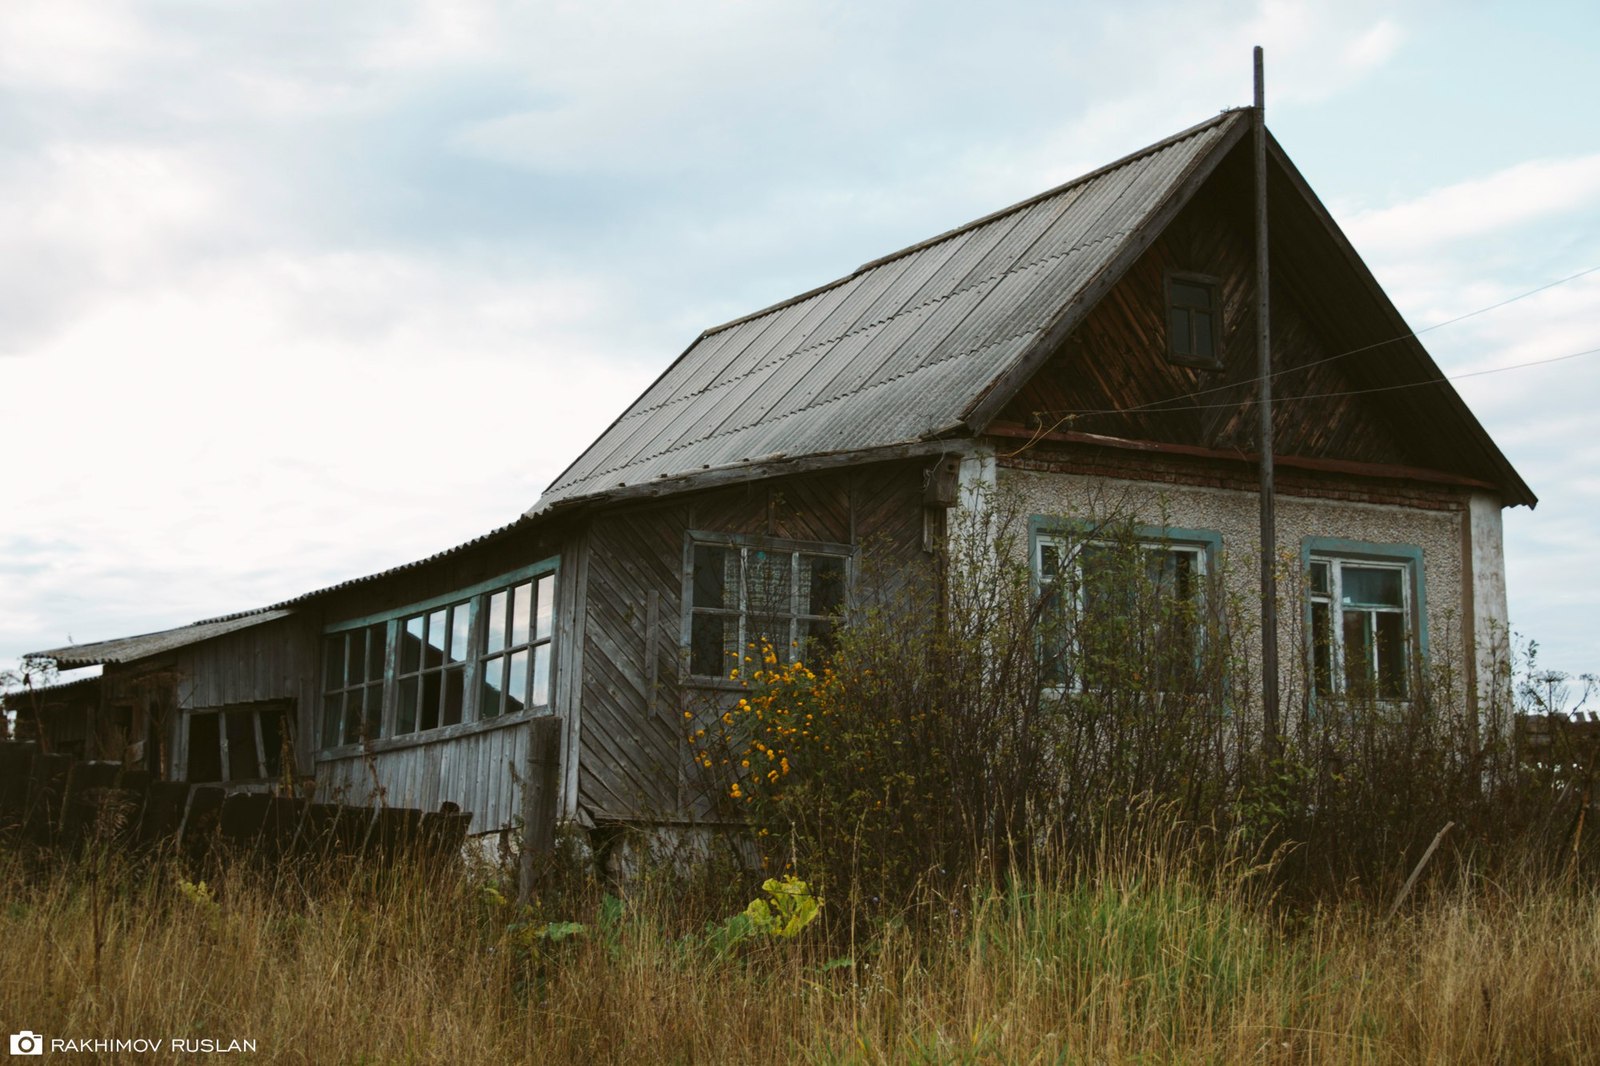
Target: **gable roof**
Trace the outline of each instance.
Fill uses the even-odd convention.
[[[1249,127],[1248,111],[1229,111],[1041,195],[862,266],[847,277],[702,334],[545,492],[532,511],[662,480],[775,459],[868,451],[959,434],[972,427],[975,403],[1036,369],[1057,322],[1092,302],[1148,244],[1167,217]]]
[[[89,666],[126,663],[175,650],[241,629],[286,617],[291,611],[278,609],[267,609],[214,621],[202,622],[147,634],[52,649],[29,653],[29,657],[42,657],[54,660],[59,668],[65,669]]]

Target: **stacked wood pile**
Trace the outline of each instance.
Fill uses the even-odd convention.
[[[366,853],[387,858],[411,849],[444,856],[454,854],[462,847],[472,816],[447,803],[437,812],[312,802],[298,797],[224,791],[222,787],[156,780],[147,771],[127,770],[117,763],[78,760],[70,755],[40,753],[33,742],[0,741],[0,839],[20,837],[42,846],[74,849],[96,840],[127,849],[146,848],[170,842],[196,855],[221,845],[250,849],[268,859]]]

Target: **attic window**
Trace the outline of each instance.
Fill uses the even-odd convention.
[[[1174,364],[1210,369],[1221,369],[1218,288],[1216,278],[1193,274],[1170,274],[1166,283],[1168,358]]]

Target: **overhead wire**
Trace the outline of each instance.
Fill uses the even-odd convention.
[[[1062,416],[1048,432],[1052,432],[1064,422],[1080,417],[1167,410],[1193,411],[1253,405],[1259,401],[1250,399],[1214,404],[1192,404],[1185,402],[1209,394],[1237,390],[1259,380],[1258,374],[1239,381],[1190,391],[1177,396],[1122,408],[1067,410],[1056,409],[1033,412],[1042,425],[1045,416]],[[1413,331],[1347,350],[1299,365],[1274,371],[1270,376],[1274,379],[1398,342],[1402,342],[1508,305],[1550,289],[1600,271],[1599,265],[1547,283],[1497,302]],[[1419,387],[1568,360],[1600,352],[1600,347],[1539,360],[1403,384],[1278,398],[1278,402],[1349,396]]]

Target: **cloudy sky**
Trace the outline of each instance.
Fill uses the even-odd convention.
[[[1600,128],[1593,111],[1600,16],[1585,3],[987,3],[807,0],[636,2],[6,0],[0,7],[0,422],[12,461],[0,510],[0,664],[26,650],[132,634],[253,607],[429,554],[509,521],[702,329],[849,272],[860,263],[1048,187],[1250,98],[1250,46],[1267,48],[1269,125],[1418,330],[1600,265]],[[1543,501],[1507,516],[1511,613],[1551,667],[1600,670],[1600,574],[1591,545],[1600,522],[1599,355],[1462,380],[1461,392]],[[1600,348],[1600,271],[1425,335],[1446,373],[1462,374]]]

